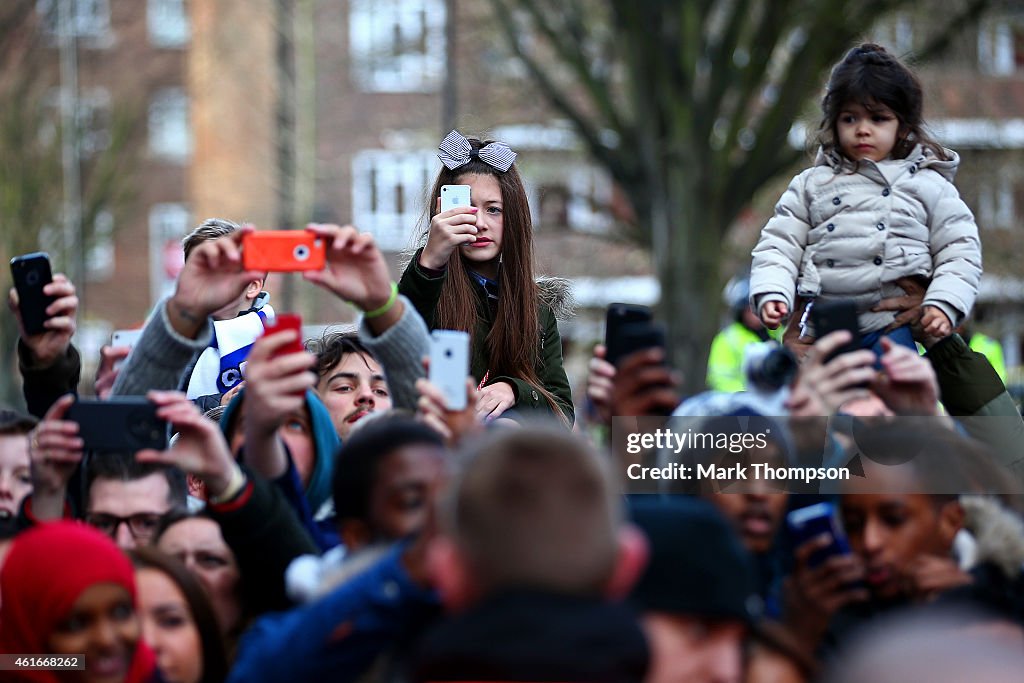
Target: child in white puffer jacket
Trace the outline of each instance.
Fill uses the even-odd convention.
[[[932,141],[923,130],[923,93],[916,75],[880,46],[865,44],[851,50],[833,70],[822,106],[824,114],[817,138],[821,146],[814,165],[796,176],[778,203],[753,252],[750,301],[766,326],[774,330],[794,310],[797,295],[815,300],[852,299],[857,303],[863,347],[878,349],[882,335],[913,348],[913,339],[907,326],[886,332],[895,314],[871,310],[881,300],[905,293],[894,281],[911,275],[928,282],[921,322],[927,335],[948,336],[970,311],[976,298],[982,270],[980,242],[974,217],[952,183],[959,161],[957,154]]]

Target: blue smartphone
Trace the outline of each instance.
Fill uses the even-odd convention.
[[[829,502],[823,502],[791,511],[786,515],[787,526],[794,550],[810,540],[824,534],[829,535],[830,541],[829,546],[816,550],[808,559],[808,567],[818,567],[833,555],[846,555],[851,553],[851,547],[838,517],[838,513],[834,504]]]

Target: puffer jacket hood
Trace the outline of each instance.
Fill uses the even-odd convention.
[[[932,150],[921,145],[917,145],[905,159],[907,171],[913,167],[914,171],[926,168],[936,171],[948,182],[953,183],[960,163],[960,157],[956,151],[946,148],[942,148],[947,160],[939,159]],[[819,148],[814,162],[816,166],[829,166],[836,174],[844,172],[848,173],[855,172],[858,168],[858,164],[844,157],[833,149]],[[858,163],[876,165],[873,161],[867,160]]]
[[[310,416],[311,429],[315,455],[314,469],[310,476],[310,480],[305,489],[305,494],[311,510],[316,513],[326,501],[331,499],[332,491],[333,469],[334,457],[341,444],[329,413],[317,395],[311,390],[307,390],[305,400]],[[225,437],[230,441],[237,422],[245,392],[244,387],[231,401],[221,416],[220,425]]]
[[[970,534],[970,541],[958,538],[956,550],[961,568],[969,570],[986,563],[994,565],[1009,579],[1016,578],[1024,568],[1024,520],[991,497],[976,495],[966,495],[959,498],[965,513],[964,529]]]

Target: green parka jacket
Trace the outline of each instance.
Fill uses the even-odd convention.
[[[551,292],[559,287],[548,286],[541,281],[542,300],[538,302],[538,313],[540,344],[536,373],[542,384],[556,399],[562,411],[571,423],[575,418],[570,386],[564,369],[560,336],[554,311],[550,303],[561,304],[561,292]],[[399,291],[411,301],[431,330],[436,328],[435,312],[447,272],[435,276],[424,271],[419,265],[420,249],[412,258],[400,281]],[[488,374],[489,358],[483,341],[494,322],[494,309],[488,303],[488,295],[482,286],[474,283],[479,321],[473,336],[475,341],[471,350],[471,375],[479,381]],[[488,375],[486,385],[504,381],[513,387],[516,397],[515,412],[525,415],[539,411],[551,411],[551,405],[537,389],[524,380],[513,377]]]

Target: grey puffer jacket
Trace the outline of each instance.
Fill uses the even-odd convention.
[[[834,152],[819,151],[815,164],[795,177],[776,206],[774,217],[767,223],[753,252],[751,303],[759,313],[768,301],[783,301],[793,312],[796,295],[826,299],[849,298],[857,301],[861,331],[878,331],[892,322],[895,313],[869,311],[881,299],[904,293],[893,281],[908,275],[931,279],[923,303],[941,309],[957,326],[974,305],[982,270],[980,241],[974,217],[952,184],[959,162],[957,153],[946,150],[951,159],[943,162],[919,145],[905,159],[863,160],[857,168]]]

